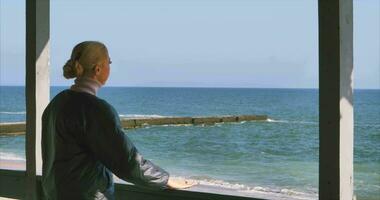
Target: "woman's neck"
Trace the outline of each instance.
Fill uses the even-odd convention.
[[[75,91],[88,93],[96,96],[98,90],[102,85],[100,82],[94,79],[87,77],[79,77],[75,79],[75,84],[73,84],[70,88],[70,89]]]

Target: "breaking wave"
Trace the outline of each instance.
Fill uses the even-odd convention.
[[[202,186],[210,186],[214,188],[217,188],[216,191],[224,191],[228,190],[228,194],[229,193],[233,195],[238,195],[254,197],[267,197],[268,199],[299,200],[313,200],[318,198],[317,191],[312,191],[308,192],[308,193],[286,188],[274,188],[258,186],[248,186],[243,184],[237,183],[231,183],[226,181],[213,179],[209,177],[205,176],[191,176],[188,178],[178,176],[173,178],[181,179],[185,179],[195,181]]]
[[[11,160],[20,161],[24,161],[26,160],[25,157],[18,155],[14,153],[8,153],[0,152],[0,159],[3,160]]]
[[[285,123],[300,124],[318,124],[318,122],[306,121],[296,121],[280,120],[276,120],[268,118],[266,121],[268,122],[277,123]]]
[[[157,115],[155,114],[151,115],[135,114],[119,114],[120,117],[127,118],[159,118],[168,117],[172,117],[170,116]]]
[[[0,114],[15,115],[24,115],[27,113],[25,111],[15,112],[0,111]]]

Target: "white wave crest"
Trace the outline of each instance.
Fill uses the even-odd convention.
[[[212,179],[208,177],[204,176],[193,176],[188,178],[179,176],[175,176],[172,178],[180,179],[184,179],[194,181],[201,185],[210,186],[220,188],[223,190],[229,190],[232,192],[240,193],[245,195],[250,194],[253,196],[258,195],[263,195],[275,199],[317,199],[317,192],[308,193],[302,192],[296,190],[285,188],[278,188],[280,189],[266,187],[258,186],[251,187],[243,184],[237,183],[232,183],[225,181]]]
[[[277,120],[268,118],[266,121],[268,122],[281,123],[290,123],[290,121],[284,120]]]
[[[172,117],[170,116],[157,115],[155,114],[151,115],[135,114],[119,114],[120,117],[127,118],[159,118],[168,117]]]
[[[380,124],[372,123],[355,123],[355,125],[353,126],[358,127],[380,127]]]
[[[193,124],[166,124],[162,125],[153,125],[151,126],[156,126],[171,127],[186,126],[193,126]]]
[[[3,160],[10,160],[21,161],[25,161],[27,160],[23,157],[14,153],[8,153],[0,152],[0,159]]]
[[[15,115],[24,115],[27,113],[25,111],[15,112],[1,111],[0,110],[0,114]]]
[[[277,120],[268,118],[266,121],[268,122],[277,123],[285,123],[300,124],[318,124],[318,122],[306,121],[295,121],[281,120]]]

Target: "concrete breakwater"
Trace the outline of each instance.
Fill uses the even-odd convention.
[[[121,118],[121,124],[123,128],[136,128],[149,125],[171,125],[192,124],[197,125],[202,124],[211,125],[217,123],[242,122],[240,121],[263,121],[269,118],[265,115],[237,115],[239,116],[231,115],[224,116],[208,116],[186,117],[157,117],[151,118]],[[0,123],[0,135],[20,135],[25,134],[25,126],[26,126],[25,122],[13,122],[9,123]]]

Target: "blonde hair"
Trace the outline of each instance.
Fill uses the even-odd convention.
[[[66,63],[63,67],[63,76],[67,79],[78,77],[83,75],[85,71],[93,69],[93,67],[103,61],[108,55],[108,51],[106,47],[103,43],[96,41],[85,41],[78,44],[73,48],[72,52],[71,57]]]

